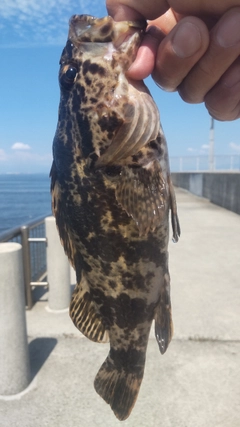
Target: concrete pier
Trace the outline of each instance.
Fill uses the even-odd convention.
[[[67,257],[64,252],[63,246],[61,244],[58,232],[57,231],[55,219],[53,216],[45,218],[46,235],[47,241],[47,269],[48,273],[49,293],[49,309],[54,311],[67,309],[69,305],[71,292],[70,285],[70,265]]]
[[[234,212],[240,215],[240,172],[216,172],[188,172],[172,173],[172,180],[174,185],[185,189],[198,196],[206,198],[211,202],[217,205],[221,206]]]
[[[18,394],[28,386],[30,381],[30,369],[27,336],[25,310],[24,285],[22,263],[22,249],[20,244],[16,243],[0,243],[0,394],[5,396]]]
[[[82,336],[72,323],[67,312],[53,315],[46,311],[47,301],[47,293],[27,314],[28,329],[32,369],[35,376],[32,391],[17,401],[0,401],[0,423],[1,427],[153,427],[240,427],[240,312],[239,308],[240,294],[240,254],[239,247],[240,225],[240,216],[180,189],[176,191],[182,233],[178,244],[169,243],[172,305],[173,312],[174,334],[173,339],[166,353],[161,356],[153,332],[150,337],[147,352],[146,368],[138,399],[130,417],[122,423],[115,418],[109,406],[96,393],[93,386],[95,375],[108,354],[109,345],[95,343]]]

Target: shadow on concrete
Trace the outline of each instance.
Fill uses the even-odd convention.
[[[46,286],[37,286],[31,290],[33,291],[32,292],[33,306],[39,301],[47,301],[48,299],[48,287]]]
[[[31,381],[35,377],[42,367],[46,361],[57,344],[57,339],[53,338],[41,337],[43,338],[37,338],[31,341],[29,345],[30,366],[31,372]]]

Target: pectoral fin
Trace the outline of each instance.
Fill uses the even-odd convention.
[[[149,231],[154,231],[161,223],[166,214],[167,203],[166,202],[166,191],[165,182],[160,169],[159,163],[156,160],[149,169],[124,167],[118,180],[115,193],[117,201],[128,214],[130,216],[134,219],[139,229],[140,235],[147,235]]]

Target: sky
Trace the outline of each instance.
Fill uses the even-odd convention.
[[[1,0],[0,5],[0,139],[0,173],[48,173],[50,169],[52,160],[52,143],[57,123],[59,96],[58,73],[60,56],[67,39],[69,18],[74,14],[88,14],[100,17],[107,15],[104,0]],[[150,76],[146,82],[159,108],[162,123],[168,143],[170,157],[208,155],[209,143],[210,116],[203,104],[195,105],[189,105],[182,100],[177,93],[167,93],[158,88]],[[236,154],[240,155],[240,120],[230,122],[221,122],[215,121],[215,154],[224,156]]]

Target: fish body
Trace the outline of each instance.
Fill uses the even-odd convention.
[[[110,353],[97,374],[94,384],[96,390],[111,407],[118,419],[123,420],[128,417],[136,400],[143,376],[147,346],[151,324],[155,319],[155,332],[161,353],[165,352],[171,339],[172,328],[169,273],[168,268],[169,212],[171,208],[173,234],[176,242],[180,233],[174,193],[170,177],[166,142],[161,128],[158,110],[144,82],[132,82],[126,76],[126,71],[134,60],[146,26],[145,22],[116,22],[110,17],[99,19],[86,15],[76,15],[71,18],[68,40],[61,57],[59,78],[61,91],[58,123],[53,145],[53,163],[51,171],[51,185],[53,210],[62,243],[67,254],[76,271],[77,282],[70,305],[70,315],[76,327],[87,337],[96,342],[110,342]]]

